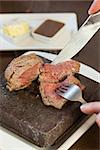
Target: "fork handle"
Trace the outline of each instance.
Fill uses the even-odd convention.
[[[82,98],[80,98],[79,101],[80,102],[83,104],[88,103]]]

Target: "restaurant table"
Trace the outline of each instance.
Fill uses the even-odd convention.
[[[87,11],[90,6],[92,1],[90,0],[80,0],[82,1],[77,0],[69,1],[65,0],[59,1],[61,0],[56,1],[52,0],[38,1],[31,0],[27,1],[18,1],[12,0],[14,1],[0,1],[0,13],[19,13],[23,12],[27,13],[35,12],[33,13],[43,12],[41,13],[50,12],[48,13],[57,12],[73,12],[77,14],[78,24],[79,28],[88,16]],[[99,150],[99,129],[95,122],[95,124],[76,142],[70,149],[71,150]],[[100,44],[99,46],[100,30],[93,38],[83,49],[83,53],[81,53],[82,57],[81,61],[87,63],[87,60],[91,65],[95,65],[95,67],[98,71],[99,69],[99,65],[98,67],[99,61],[99,56]],[[9,52],[5,51],[6,52],[1,51],[3,52],[0,52],[0,72],[4,71],[5,68],[3,64],[9,62],[14,57],[13,52]],[[89,51],[90,58],[89,60],[85,59],[85,51],[87,51],[87,49],[91,49],[91,53]],[[98,54],[97,55],[93,54],[92,53],[92,52],[96,50]],[[95,95],[94,97],[96,97]]]

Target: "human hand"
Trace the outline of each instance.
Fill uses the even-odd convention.
[[[81,106],[80,108],[82,112],[86,114],[90,114],[97,113],[96,118],[96,122],[100,128],[100,102],[89,102],[91,103],[87,103],[82,105]]]
[[[100,10],[100,0],[94,0],[91,6],[90,7],[89,11],[88,9],[88,14],[93,14]]]

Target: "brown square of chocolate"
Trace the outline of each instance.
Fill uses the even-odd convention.
[[[63,23],[51,20],[47,19],[49,20],[47,20],[40,25],[34,32],[34,33],[39,34],[43,36],[49,37],[53,37],[65,24]]]

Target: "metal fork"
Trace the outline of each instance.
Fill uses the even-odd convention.
[[[69,84],[71,85],[67,84],[64,84],[62,85],[58,88],[56,89],[56,93],[66,99],[70,101],[78,101],[82,103],[83,104],[87,102],[82,98],[82,93],[80,87],[74,84]]]

